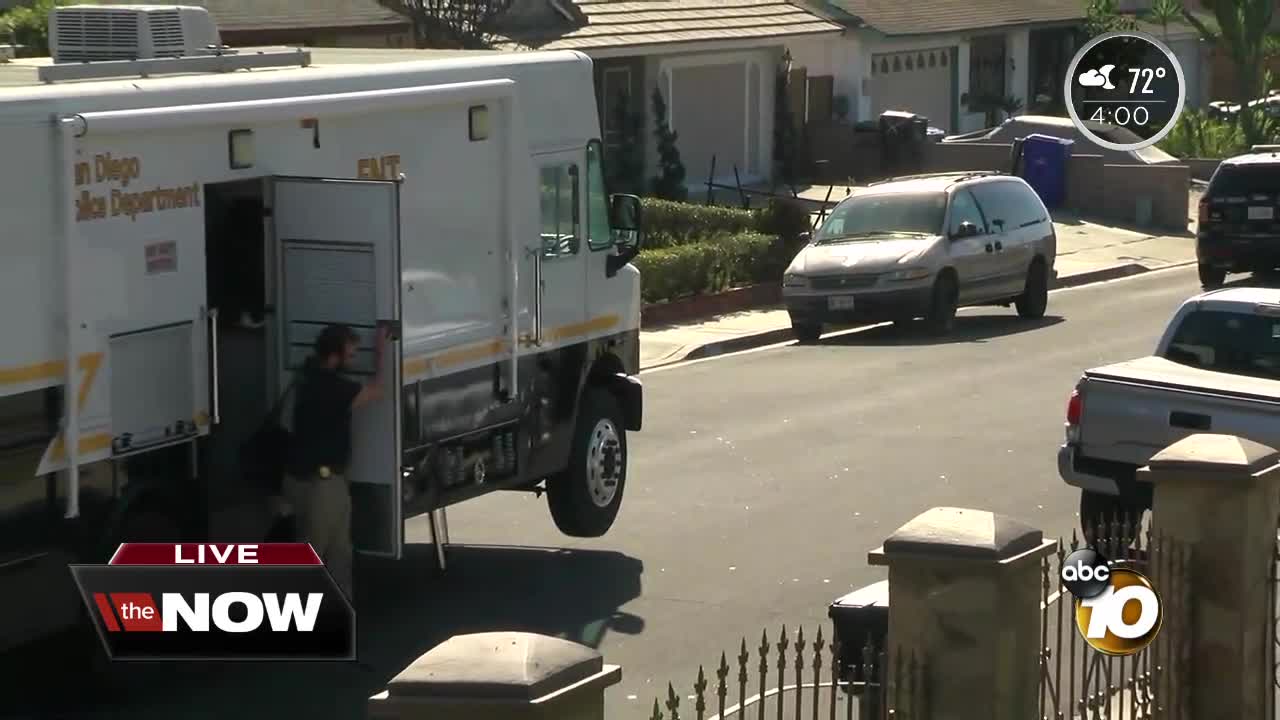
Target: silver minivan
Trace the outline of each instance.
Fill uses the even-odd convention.
[[[1039,319],[1046,311],[1049,287],[1055,277],[1056,237],[1050,214],[1034,190],[1021,178],[998,173],[959,172],[898,178],[858,189],[837,205],[806,247],[794,258],[783,277],[783,295],[796,337],[804,343],[818,340],[826,324],[893,321],[902,327],[922,316],[934,332],[945,333],[953,327],[957,307],[980,305],[1015,305],[1020,316]]]

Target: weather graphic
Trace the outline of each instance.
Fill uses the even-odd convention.
[[[1116,86],[1111,82],[1110,75],[1116,66],[1111,64],[1107,64],[1097,69],[1092,69],[1080,75],[1078,79],[1080,85],[1087,87],[1101,87],[1108,90],[1115,89]]]
[[[1089,41],[1076,53],[1063,79],[1067,110],[1077,130],[1087,139],[1100,147],[1122,151],[1138,150],[1156,144],[1172,130],[1184,106],[1186,95],[1185,79],[1176,57],[1159,39],[1141,32],[1122,31],[1101,35]]]

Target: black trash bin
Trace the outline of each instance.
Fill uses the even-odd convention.
[[[889,582],[884,580],[862,588],[835,600],[829,608],[829,617],[832,621],[835,642],[839,642],[839,675],[843,680],[853,682],[876,682],[876,678],[864,677],[861,668],[864,661],[864,649],[872,648],[877,655],[871,660],[878,663],[878,654],[886,648],[889,620]],[[874,698],[879,693],[873,692],[868,694]]]
[[[883,174],[890,177],[918,173],[922,171],[924,148],[927,142],[928,118],[914,113],[891,110],[882,113],[879,117],[879,126],[882,142],[882,164]]]

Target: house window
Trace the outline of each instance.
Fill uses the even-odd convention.
[[[833,76],[828,75],[807,77],[806,122],[813,123],[826,123],[832,119],[834,84]]]
[[[969,86],[970,104],[980,103],[984,98],[1003,98],[1006,94],[1006,43],[1004,35],[992,35],[973,38],[971,45],[971,56]]]

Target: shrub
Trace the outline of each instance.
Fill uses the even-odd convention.
[[[756,214],[748,210],[677,202],[645,197],[643,204],[646,249],[656,249],[703,241],[714,235],[743,233],[757,228]]]
[[[641,272],[642,300],[647,303],[678,299],[685,296],[718,292],[737,285],[774,279],[773,274],[777,264],[768,260],[775,238],[757,233],[741,233],[714,237],[703,241],[662,248],[643,250],[633,262]]]
[[[49,54],[48,39],[48,29],[49,15],[56,6],[71,4],[68,0],[38,0],[30,5],[20,5],[0,14],[0,42],[9,42],[8,34],[12,33],[13,41],[20,45],[26,46],[28,52],[43,56]]]
[[[1241,129],[1234,121],[1212,118],[1199,110],[1186,110],[1167,136],[1159,143],[1159,147],[1170,154],[1182,159],[1191,158],[1223,158],[1247,152],[1249,146]]]

